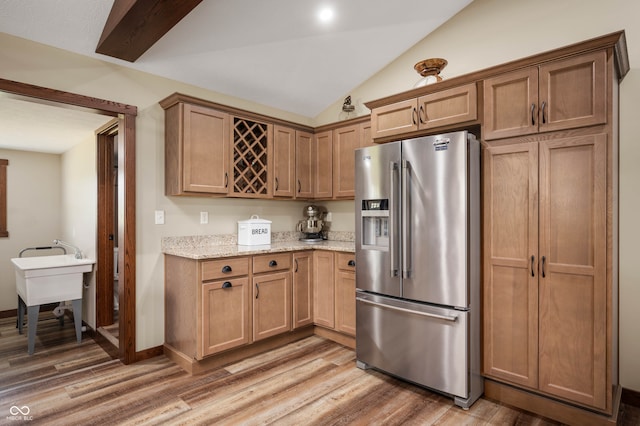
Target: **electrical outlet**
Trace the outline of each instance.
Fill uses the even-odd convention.
[[[155,213],[155,224],[158,225],[163,225],[165,222],[165,212],[162,210],[156,210]]]
[[[208,212],[204,211],[205,212],[200,212],[200,224],[208,224],[209,219],[208,214]]]

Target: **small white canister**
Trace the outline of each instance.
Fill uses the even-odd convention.
[[[259,218],[258,215],[252,215],[250,219],[246,220],[238,221],[238,237],[237,235],[238,245],[266,245],[271,244],[271,221]]]

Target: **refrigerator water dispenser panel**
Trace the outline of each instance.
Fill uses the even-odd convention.
[[[388,250],[389,246],[389,204],[388,199],[378,199],[374,200],[362,200],[361,216],[362,230],[361,234],[362,238],[361,244],[363,249],[367,249]]]

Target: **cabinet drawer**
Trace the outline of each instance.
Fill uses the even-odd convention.
[[[205,261],[202,264],[202,280],[206,281],[233,277],[237,276],[248,275],[249,269],[249,258],[245,257],[240,258],[233,258]]]
[[[336,265],[339,270],[350,271],[355,272],[355,253],[336,253]]]
[[[291,253],[275,253],[273,254],[261,255],[253,257],[253,274],[275,271],[291,269]]]

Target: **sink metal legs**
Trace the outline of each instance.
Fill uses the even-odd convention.
[[[28,336],[28,354],[31,355],[34,353],[35,345],[35,341],[40,305],[26,306],[19,296],[18,307],[18,320],[17,318],[19,334],[22,334],[25,306],[27,311],[28,327],[27,338]],[[82,299],[76,299],[71,301],[74,315],[74,323],[77,341],[78,344],[81,344],[82,338]]]

